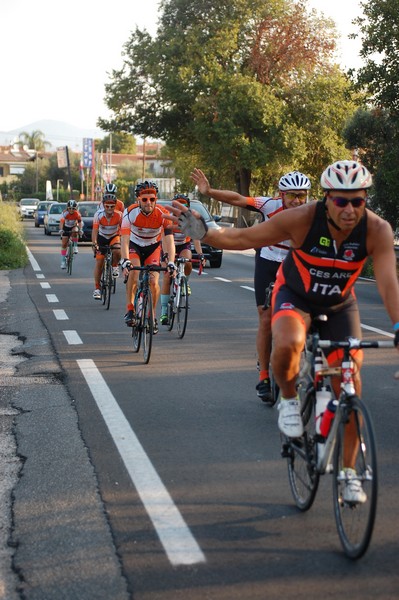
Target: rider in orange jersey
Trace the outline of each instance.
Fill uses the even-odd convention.
[[[175,224],[173,229],[175,248],[175,256],[181,258],[185,258],[191,261],[192,257],[191,246],[191,238],[182,233],[178,226]],[[170,289],[171,277],[168,271],[163,273],[163,277],[161,289],[161,312],[160,321],[161,325],[168,325],[167,307],[170,295]],[[193,240],[195,249],[199,256],[202,266],[205,266],[206,260],[202,252],[202,247],[199,240]],[[190,200],[188,196],[184,194],[175,194],[171,201],[177,200],[186,206],[190,207]],[[184,270],[187,281],[188,294],[191,294],[191,290],[188,284],[189,277],[192,271],[192,262],[186,262],[184,266]]]
[[[164,237],[164,246],[169,258],[168,267],[171,273],[174,273],[175,248],[172,229],[173,225],[165,208],[156,204],[158,191],[156,184],[150,181],[144,181],[136,186],[135,192],[137,199],[137,203],[130,206],[126,209],[123,217],[121,229],[121,249],[122,257],[121,264],[124,271],[124,275],[128,277],[126,289],[127,299],[127,311],[124,318],[127,325],[132,327],[135,317],[133,303],[137,287],[139,271],[128,270],[130,266],[143,266],[149,264],[160,265],[161,242]],[[160,294],[159,279],[159,272],[151,272],[150,283],[153,299],[154,315]],[[154,333],[158,333],[158,326],[156,318],[154,324]]]
[[[109,246],[112,250],[112,274],[114,278],[119,277],[119,269],[118,265],[121,257],[120,247],[120,228],[122,220],[122,212],[116,210],[116,197],[109,194],[104,194],[103,208],[98,210],[94,215],[92,235],[92,243],[96,258],[94,270],[94,274],[95,288],[93,294],[93,299],[101,299],[100,280],[106,251]]]
[[[77,202],[72,199],[68,201],[66,210],[62,212],[60,220],[59,231],[61,238],[61,269],[66,269],[66,261],[67,245],[70,236],[74,244],[74,253],[78,254],[78,248],[77,243],[80,236],[81,238],[83,225],[81,215],[77,208]]]
[[[105,187],[103,194],[103,199],[99,205],[99,209],[104,209],[104,202],[109,199],[116,202],[115,210],[119,211],[123,214],[125,207],[124,203],[116,197],[117,193],[117,186],[112,183],[108,183]]]

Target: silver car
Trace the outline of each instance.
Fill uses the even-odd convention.
[[[21,219],[28,218],[33,218],[35,210],[39,202],[39,199],[31,198],[22,198],[18,204],[18,211]]]
[[[62,212],[66,209],[67,203],[59,203],[55,202],[50,204],[44,217],[43,225],[44,225],[44,235],[50,235],[53,233],[59,233],[59,226]]]

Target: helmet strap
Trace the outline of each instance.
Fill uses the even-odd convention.
[[[328,209],[326,205],[326,199],[327,201],[326,195],[323,200],[324,206],[325,209],[327,222],[338,231],[341,231],[341,229],[333,220],[330,216],[328,212]]]

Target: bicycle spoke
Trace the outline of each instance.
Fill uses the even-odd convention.
[[[375,441],[371,419],[365,406],[359,398],[353,398],[353,406],[350,417],[347,423],[341,423],[335,448],[334,461],[333,493],[334,501],[334,509],[338,533],[345,552],[352,559],[360,558],[366,551],[371,539],[376,513],[378,484],[377,477],[377,463]],[[356,436],[355,453],[357,448],[356,460],[352,466],[356,472],[356,479],[359,480],[367,497],[367,501],[357,503],[345,501],[344,494],[347,477],[345,469],[348,465],[344,464],[344,456],[349,455],[348,450],[345,454],[345,443],[348,443],[345,433],[351,427],[352,436]]]
[[[185,276],[183,276],[180,281],[180,293],[178,296],[178,303],[176,316],[177,322],[177,328],[178,336],[181,340],[185,333],[187,324],[188,312],[188,293],[187,280]]]

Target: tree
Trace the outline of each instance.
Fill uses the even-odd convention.
[[[106,135],[102,140],[96,140],[95,143],[96,150],[105,152],[112,148],[112,152],[119,154],[136,154],[136,139],[131,135],[126,133],[120,132],[116,132],[112,134],[112,138],[110,134]]]
[[[124,65],[120,70],[112,72],[111,81],[106,86],[106,103],[114,116],[108,121],[99,118],[98,125],[106,131],[123,131],[165,140],[169,147],[177,153],[194,156],[212,177],[214,185],[231,186],[233,181],[241,193],[248,195],[253,175],[255,187],[266,184],[271,187],[284,169],[309,167],[318,147],[318,156],[323,163],[336,158],[337,140],[347,115],[345,108],[354,104],[347,100],[351,84],[339,75],[331,60],[335,45],[333,24],[317,17],[315,11],[307,12],[305,3],[284,0],[164,0],[156,38],[152,39],[148,33],[136,29],[125,46]],[[299,114],[312,118],[329,104],[338,106],[341,116],[323,124],[322,134],[334,139],[333,143],[321,145],[320,130],[311,122],[299,122]],[[305,89],[312,90],[315,101],[314,109],[306,111],[302,107],[311,101],[300,92]],[[316,91],[318,87],[334,93],[322,101]],[[338,81],[338,91],[326,84]]]
[[[30,133],[24,131],[19,134],[20,141],[30,149],[34,149],[37,151],[45,151],[47,147],[51,147],[51,143],[45,140],[44,137],[45,134],[39,130],[35,130]]]

